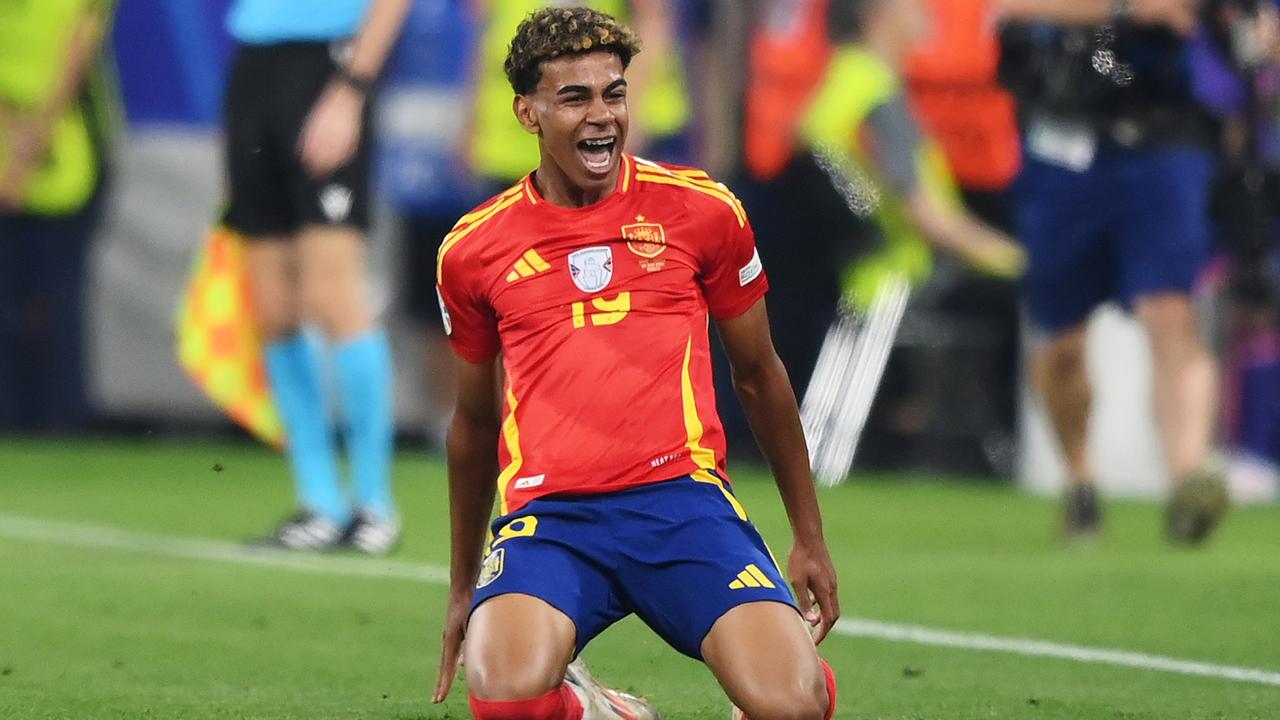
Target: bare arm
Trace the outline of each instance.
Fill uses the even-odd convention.
[[[314,176],[323,177],[349,162],[358,145],[366,94],[348,82],[336,80],[328,85],[311,110],[299,140],[299,147],[303,163]],[[351,58],[345,67],[345,74],[361,83],[370,82],[377,78],[399,34],[410,5],[410,0],[375,0],[353,42]]]
[[[1039,20],[1052,23],[1090,25],[1106,23],[1112,20],[1117,10],[1123,8],[1123,3],[1113,0],[995,0],[995,10],[1001,19],[1031,21]],[[1130,0],[1128,11],[1134,21],[1143,24],[1164,25],[1183,33],[1190,33],[1197,25],[1197,12],[1202,0]]]
[[[772,471],[792,528],[794,543],[789,559],[787,571],[802,612],[811,623],[819,623],[816,638],[820,643],[840,615],[836,578],[823,533],[822,521],[808,462],[808,454],[795,398],[786,372],[772,345],[764,301],[760,300],[741,316],[716,323],[732,366],[734,384],[756,439]],[[814,614],[815,600],[821,614]]]
[[[1026,258],[1023,248],[1006,235],[980,221],[961,208],[953,208],[942,205],[933,200],[923,188],[918,186],[907,198],[908,211],[915,225],[933,245],[956,255],[972,268],[997,277],[1016,278],[1025,270]]]
[[[0,136],[10,148],[10,158],[0,169],[0,208],[16,207],[24,195],[27,182],[47,147],[51,131],[63,112],[77,97],[81,91],[87,71],[98,54],[107,26],[104,5],[91,3],[78,17],[65,53],[65,61],[53,91],[42,105],[26,112],[0,115]]]
[[[443,633],[442,654],[434,702],[442,702],[448,694],[457,666],[473,589],[480,567],[486,524],[492,510],[496,490],[497,464],[497,440],[500,426],[496,401],[496,370],[494,361],[476,364],[457,358],[457,403],[447,442],[451,533],[450,595]]]

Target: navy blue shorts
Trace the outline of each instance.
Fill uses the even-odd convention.
[[[512,592],[539,597],[568,616],[577,627],[576,651],[581,652],[588,642],[613,623],[634,613],[677,651],[701,660],[701,643],[718,618],[741,603],[766,600],[795,605],[794,597],[758,531],[746,518],[727,483],[706,472],[608,494],[542,497],[491,524],[493,537],[474,595],[471,611],[490,598]]]
[[[1039,160],[1028,152],[1017,186],[1016,231],[1028,250],[1029,266],[1025,282],[1031,318],[1038,330],[1054,333],[1080,325],[1097,306],[1113,299],[1128,308],[1141,297],[1164,291],[1189,292],[1211,251],[1208,212],[1209,184],[1214,164],[1209,153],[1191,147],[1144,151],[1101,149],[1089,171],[1077,172]]]

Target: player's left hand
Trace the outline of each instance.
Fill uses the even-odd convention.
[[[836,574],[825,542],[821,540],[806,542],[796,540],[788,559],[788,578],[793,588],[803,617],[814,629],[814,644],[821,643],[840,616]]]
[[[315,177],[324,177],[348,163],[354,155],[359,143],[364,103],[363,94],[344,83],[334,81],[328,85],[309,113],[299,139],[299,152],[304,167]]]

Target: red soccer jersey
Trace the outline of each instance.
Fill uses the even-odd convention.
[[[504,418],[499,446],[499,496],[503,515],[538,497],[557,493],[594,494],[670,479],[701,469],[723,469],[726,439],[716,411],[708,334],[708,318],[727,319],[741,315],[764,295],[767,284],[744,210],[734,195],[700,171],[657,164],[623,154],[617,189],[603,200],[585,208],[564,208],[543,200],[530,177],[463,217],[443,242],[438,256],[437,277],[445,328],[455,352],[472,363],[488,361],[501,351],[506,374]]]

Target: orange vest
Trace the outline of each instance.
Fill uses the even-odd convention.
[[[827,0],[796,0],[785,2],[767,2],[750,46],[750,70],[745,96],[744,150],[746,167],[755,178],[765,180],[773,178],[785,168],[792,155],[796,130],[812,95],[823,77],[831,51],[826,29]]]
[[[996,82],[999,45],[989,0],[925,0],[933,19],[931,36],[909,57],[905,74],[914,111],[929,135],[939,142],[960,186],[980,190],[995,190],[1005,188],[1019,170],[1021,157],[1013,100]]]

